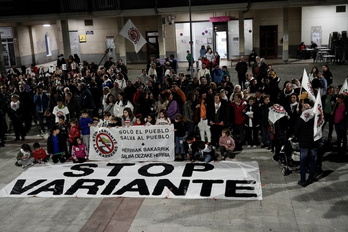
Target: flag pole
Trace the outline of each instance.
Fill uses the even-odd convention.
[[[98,67],[99,67],[106,56],[110,49],[112,45],[115,41],[118,37],[119,35],[118,33],[117,35],[114,39],[112,43],[112,44],[110,44],[108,48],[106,50],[103,56],[98,65]]]

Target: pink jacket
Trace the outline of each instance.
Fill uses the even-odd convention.
[[[87,159],[89,155],[87,149],[86,145],[84,144],[79,144],[76,146],[72,146],[72,157],[73,159],[80,158],[85,158]]]

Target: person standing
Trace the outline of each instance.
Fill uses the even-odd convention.
[[[187,54],[186,58],[188,62],[188,67],[187,71],[190,71],[193,67],[194,60],[193,55],[189,52],[191,51],[187,50]]]
[[[229,126],[229,122],[228,118],[229,114],[229,107],[227,102],[225,101],[221,101],[220,97],[217,93],[214,97],[214,102],[209,104],[207,107],[207,113],[208,125],[209,123],[212,138],[211,142],[213,146],[219,146],[219,138],[221,135],[222,129]]]
[[[245,61],[244,57],[242,55],[240,60],[236,65],[235,70],[237,71],[239,84],[244,90],[245,88],[245,76],[248,70],[248,65]]]
[[[300,173],[301,177],[298,183],[300,186],[305,187],[313,182],[317,181],[316,177],[314,176],[317,164],[317,150],[318,150],[316,142],[314,140],[314,113],[310,105],[307,103],[303,105],[303,111],[301,115],[298,119],[295,125],[294,132],[295,137],[298,138],[300,150]],[[309,167],[309,176],[306,180],[306,170],[308,165]]]
[[[43,86],[42,84],[38,84],[36,88],[36,93],[33,98],[34,103],[35,105],[36,111],[38,118],[40,127],[41,131],[40,129],[41,134],[43,134],[45,133],[44,120],[44,112],[48,109],[49,99],[45,92],[43,92]]]
[[[323,65],[322,67],[322,71],[323,75],[327,82],[327,86],[330,86],[333,82],[333,76],[330,70],[329,69],[328,65]]]
[[[323,107],[324,115],[325,123],[324,121],[323,130],[327,122],[329,125],[328,138],[328,142],[332,140],[333,127],[334,123],[334,111],[333,111],[336,104],[336,96],[334,93],[334,88],[333,86],[329,86],[327,90],[327,92],[321,99]]]
[[[12,122],[13,127],[15,134],[15,141],[17,141],[21,138],[24,142],[26,133],[24,125],[24,118],[25,110],[21,101],[20,103],[20,98],[17,94],[13,94],[11,97],[11,102],[10,102],[8,114]]]
[[[339,154],[344,154],[346,153],[347,139],[347,125],[348,109],[347,105],[345,101],[345,97],[343,94],[339,94],[337,98],[337,102],[336,106],[334,110],[334,119],[335,129],[337,137],[337,149]]]

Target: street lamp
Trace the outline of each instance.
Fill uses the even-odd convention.
[[[191,8],[191,0],[189,0],[189,14],[190,30],[190,51],[192,58],[193,56],[193,48],[192,33],[192,23]],[[191,78],[193,78],[193,63],[192,61],[191,68]],[[189,62],[191,62],[190,60]]]

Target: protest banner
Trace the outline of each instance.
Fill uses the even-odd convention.
[[[90,146],[90,160],[104,160],[119,162],[159,161],[173,161],[175,158],[174,129],[173,125],[155,125],[151,126],[137,126],[113,128],[97,127],[91,127]]]
[[[25,171],[17,178],[0,190],[0,197],[86,197],[90,198],[105,197],[140,197],[157,198],[218,199],[241,200],[262,200],[262,195],[259,166],[257,162],[236,162],[228,161],[211,163],[159,162],[137,163],[110,163],[109,162],[88,162],[80,164],[69,163],[59,164],[47,164],[34,166]]]

